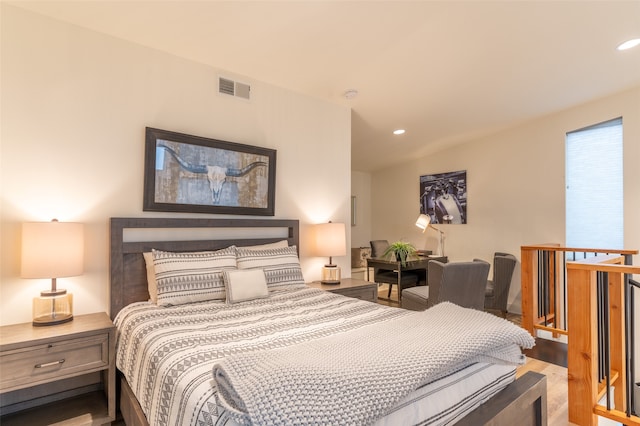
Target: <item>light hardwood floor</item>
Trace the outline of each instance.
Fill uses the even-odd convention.
[[[526,364],[518,368],[517,373],[517,378],[528,371],[538,372],[547,376],[547,398],[548,426],[570,426],[575,424],[568,421],[568,400],[567,369],[563,367],[529,357]],[[383,305],[390,306],[399,307],[396,286],[392,288],[391,298],[388,298],[388,286],[384,284],[379,286],[378,293],[378,303]],[[508,315],[507,319],[517,324],[521,324],[519,315]]]
[[[566,368],[528,357],[527,363],[523,366],[519,367],[517,371],[517,378],[528,371],[534,371],[543,374],[547,377],[547,402],[548,426],[566,426],[575,424],[568,421],[568,401],[567,378],[567,370]]]

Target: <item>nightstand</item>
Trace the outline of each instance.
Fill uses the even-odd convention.
[[[62,422],[66,425],[86,424],[101,425],[115,420],[115,327],[106,313],[78,315],[70,322],[53,326],[34,327],[31,323],[4,326],[0,327],[0,395],[2,402],[0,423],[4,426],[15,425],[35,425]],[[90,375],[99,376],[99,383],[85,384]],[[63,388],[64,392],[58,393],[63,383],[70,384],[72,389]],[[23,396],[11,398],[12,394],[19,394]],[[80,387],[73,389],[75,382]]]
[[[310,287],[316,288],[350,297],[377,303],[377,284],[375,283],[363,280],[351,278],[345,278],[341,280],[340,284],[333,285],[329,284],[323,284],[318,281],[306,284]]]

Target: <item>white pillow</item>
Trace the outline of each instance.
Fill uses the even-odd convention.
[[[290,246],[283,248],[278,248],[262,250],[254,250],[237,247],[237,265],[238,269],[263,269],[269,290],[271,291],[293,285],[304,285],[304,281],[297,253],[296,246]]]
[[[168,252],[156,250],[152,250],[155,275],[157,286],[157,305],[175,305],[210,300],[222,300],[226,299],[223,274],[224,270],[236,269],[236,258],[234,246],[217,251],[195,252]]]
[[[260,245],[249,246],[237,247],[240,248],[252,250],[262,250],[276,248],[283,248],[288,247],[288,241],[286,240],[283,240],[272,243],[268,243]]]
[[[144,252],[143,255],[145,261],[147,274],[147,284],[151,302],[157,305],[157,284],[155,274],[154,264],[153,259],[153,252]]]
[[[261,298],[269,297],[269,292],[264,271],[260,269],[251,269],[249,270],[228,270],[223,272],[226,290],[226,302],[231,304]]]

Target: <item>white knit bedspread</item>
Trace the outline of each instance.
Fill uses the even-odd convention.
[[[490,314],[460,307],[450,303],[442,303],[426,311],[392,319],[387,322],[284,348],[229,356],[214,365],[213,373],[218,389],[218,403],[227,410],[231,417],[241,424],[286,425],[353,425],[370,424],[385,413],[401,399],[419,386],[454,368],[480,361],[519,365],[526,361],[519,348],[532,348],[534,339],[523,329]]]

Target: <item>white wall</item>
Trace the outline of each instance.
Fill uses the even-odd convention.
[[[205,214],[142,213],[144,132],[146,126],[246,144],[277,149],[276,218],[299,219],[301,223],[301,260],[306,280],[320,279],[320,266],[327,260],[310,256],[307,236],[310,224],[329,221],[350,223],[350,112],[348,108],[310,98],[222,70],[216,69],[31,13],[2,3],[1,7],[2,41],[0,180],[1,185],[0,236],[0,325],[31,321],[31,298],[50,285],[47,280],[26,280],[19,277],[20,224],[25,221],[48,221],[55,217],[62,221],[77,221],[85,224],[86,241],[85,272],[83,276],[59,280],[59,285],[74,293],[75,314],[109,310],[108,219],[112,217],[158,216],[201,217]],[[252,84],[251,102],[218,94],[216,85],[219,74]],[[333,258],[343,269],[343,276],[349,276],[350,258],[345,256]],[[347,244],[350,245],[350,229],[347,225]],[[323,166],[327,163],[333,164],[330,170]]]
[[[631,90],[542,118],[523,125],[373,174],[371,187],[372,197],[372,238],[383,238],[391,241],[402,239],[415,243],[418,248],[436,249],[438,233],[433,231],[423,234],[414,224],[419,212],[419,175],[462,170],[467,170],[468,208],[468,223],[464,225],[438,225],[446,234],[445,254],[453,261],[481,258],[491,261],[494,251],[512,252],[519,259],[521,245],[551,242],[564,244],[565,236],[564,179],[564,152],[566,132],[614,118],[622,116],[624,131],[625,227],[625,248],[640,249],[640,223],[637,219],[640,208],[640,180],[636,174],[640,157],[640,87]],[[520,312],[520,285],[512,285],[509,311]],[[514,283],[520,283],[519,266],[514,275]]]

